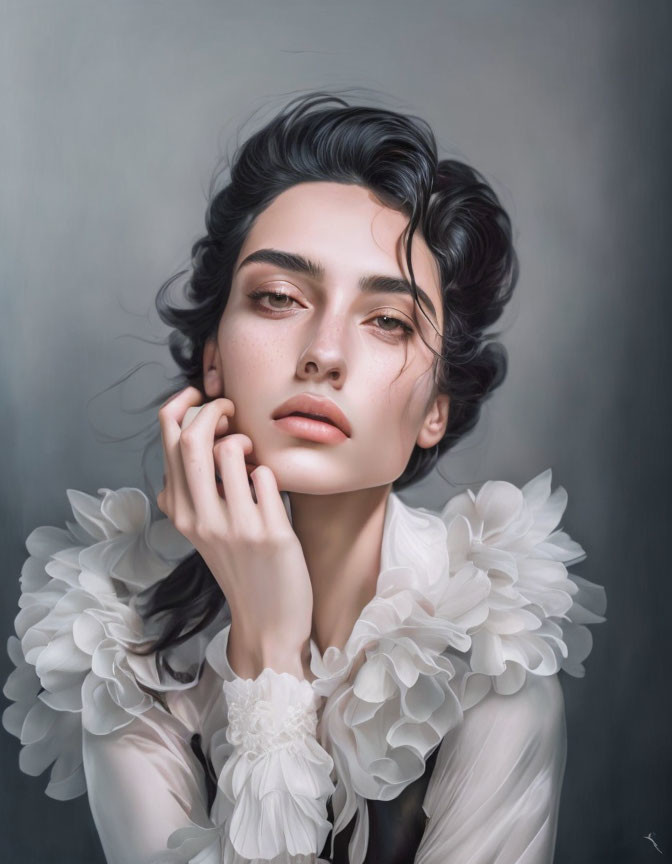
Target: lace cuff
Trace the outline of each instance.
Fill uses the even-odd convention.
[[[230,752],[219,775],[217,797],[212,812],[225,834],[225,846],[229,844],[245,860],[274,859],[278,856],[319,855],[331,828],[327,817],[326,802],[335,789],[331,777],[334,761],[316,740],[317,714],[320,698],[308,681],[267,668],[255,679],[243,679],[235,675],[229,666],[226,654],[230,627],[225,627],[211,642],[206,653],[209,663],[222,678],[228,710],[226,738]]]
[[[284,748],[294,751],[309,737],[315,737],[317,724],[317,700],[310,684],[287,673],[278,673],[266,667],[256,680],[235,679],[222,684],[228,707],[228,721],[227,738],[232,745],[251,758]]]

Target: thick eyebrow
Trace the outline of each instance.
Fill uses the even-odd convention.
[[[312,261],[299,254],[268,248],[262,248],[253,252],[245,258],[237,269],[236,273],[245,266],[255,262],[273,264],[283,269],[301,273],[319,281],[324,279],[325,267],[318,262]],[[371,292],[398,293],[413,295],[411,283],[402,278],[384,275],[366,275],[359,278],[359,290]],[[433,315],[437,324],[438,317],[433,303],[425,291],[416,284],[417,294]]]

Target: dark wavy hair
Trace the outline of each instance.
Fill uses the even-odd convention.
[[[202,357],[206,339],[215,334],[228,299],[235,263],[255,218],[282,192],[301,182],[326,181],[360,185],[370,190],[382,203],[403,213],[409,219],[404,233],[406,262],[414,297],[414,311],[420,308],[411,261],[411,242],[418,229],[438,264],[444,316],[441,352],[435,351],[435,390],[450,396],[449,420],[443,438],[432,448],[415,447],[403,472],[392,484],[396,492],[426,477],[443,454],[475,427],[485,399],[503,382],[507,367],[506,349],[485,330],[499,318],[512,293],[518,276],[518,263],[512,240],[511,222],[492,188],[474,168],[454,159],[438,159],[435,135],[423,119],[382,108],[349,104],[344,98],[321,91],[295,98],[239,147],[230,163],[230,179],[209,200],[205,220],[206,232],[191,248],[191,267],[162,284],[155,301],[161,320],[171,327],[169,350],[182,372],[177,390],[190,383],[203,391]],[[145,653],[162,650],[187,639],[211,623],[226,601],[199,553],[193,552],[170,575],[141,596],[140,610],[144,617],[162,621],[161,633]],[[172,305],[168,293],[175,282],[184,277],[184,304]]]

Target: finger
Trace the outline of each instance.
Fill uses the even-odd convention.
[[[204,406],[205,405],[198,405],[195,407],[187,408],[186,412],[182,421],[182,431],[188,428]],[[217,422],[215,429],[215,438],[218,438],[228,433],[229,429],[229,419],[226,414],[222,414]],[[231,411],[228,413],[234,413],[234,406],[230,399],[226,399],[227,402],[231,402]]]
[[[161,410],[169,404],[181,397],[183,393],[188,390],[193,388],[191,385],[187,385],[174,393],[170,396],[159,406],[159,410]]]
[[[233,404],[230,399],[218,398],[199,407],[199,411],[187,428],[182,430],[180,441],[180,447],[185,474],[194,510],[198,518],[204,522],[221,512],[221,501],[216,484],[213,446],[215,431],[221,417],[233,414]]]
[[[204,406],[205,403],[197,406],[190,406],[186,411],[182,420],[181,425],[181,429],[183,433],[195,418]]]
[[[230,425],[229,417],[225,414],[222,414],[219,418],[216,425],[215,430],[215,438],[228,434]]]
[[[224,434],[228,429],[229,423],[227,414],[231,415],[235,412],[234,404],[231,400],[221,397],[222,401],[226,403],[231,408],[221,415],[218,422],[215,430],[215,434]],[[188,428],[199,413],[208,403],[187,408],[183,419],[181,423],[181,428],[183,432]]]
[[[170,490],[172,495],[185,499],[189,494],[180,451],[181,422],[188,407],[202,402],[204,396],[197,388],[189,386],[164,403],[159,410],[159,418],[164,460],[164,469],[166,476],[166,488]]]
[[[233,522],[244,521],[251,518],[255,518],[256,506],[253,501],[247,471],[245,465],[245,455],[253,452],[253,444],[249,437],[241,433],[234,433],[225,437],[215,445],[214,455],[221,482],[224,498],[228,506],[226,511]]]
[[[279,532],[292,526],[279,490],[276,478],[271,468],[265,465],[259,465],[253,471],[250,476],[253,482],[259,510],[265,525],[271,530]]]

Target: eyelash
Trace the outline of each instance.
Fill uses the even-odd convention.
[[[248,295],[250,299],[254,301],[255,305],[267,312],[276,313],[287,311],[290,307],[283,309],[273,309],[262,305],[259,301],[264,297],[287,298],[296,302],[290,295],[282,292],[270,291],[265,291],[260,289],[255,291]],[[403,332],[397,338],[404,339],[408,339],[414,334],[414,328],[400,319],[386,315],[380,315],[372,320],[384,318],[388,320],[397,322],[397,326],[401,328]],[[384,333],[395,336],[394,330],[386,330],[383,328],[378,328]]]

